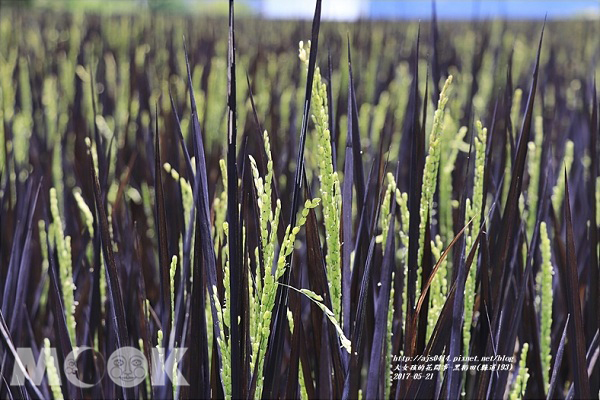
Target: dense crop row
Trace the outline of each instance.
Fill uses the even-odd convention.
[[[600,389],[599,371],[600,281],[598,254],[600,199],[597,138],[600,133],[595,76],[599,76],[600,36],[597,23],[580,21],[446,23],[388,22],[320,23],[318,1],[313,23],[245,20],[200,18],[152,14],[105,16],[3,9],[0,18],[0,318],[1,397],[184,398],[447,398],[596,396]],[[147,375],[137,387],[122,387],[105,375],[110,354],[125,346],[137,347],[159,373]],[[62,366],[69,353],[85,346],[96,350],[79,352],[76,375],[93,386],[82,388],[68,379]],[[29,348],[48,373],[40,383],[16,348]],[[157,367],[153,348],[175,362]]]

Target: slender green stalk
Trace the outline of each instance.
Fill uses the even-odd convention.
[[[272,191],[273,165],[269,137],[266,130],[263,134],[264,149],[267,156],[267,171],[264,180],[260,176],[256,162],[252,156],[250,156],[251,166],[258,198],[258,205],[260,217],[261,241],[265,266],[270,268],[273,264],[274,256],[274,242],[278,220],[274,218],[279,216],[273,214],[272,205]],[[280,208],[279,201],[277,207]]]
[[[300,293],[304,295],[322,310],[325,315],[335,328],[341,343],[342,347],[349,353],[351,353],[351,342],[345,335],[340,325],[332,311],[324,304],[322,296],[308,289],[298,289],[292,286],[280,284]],[[291,317],[291,313],[288,309],[288,319],[292,319]]]
[[[38,221],[38,228],[40,244],[42,259],[42,276],[48,274],[49,262],[48,244],[47,238],[45,221],[42,219]],[[49,283],[47,280],[44,284],[40,298],[40,309],[44,309],[46,305],[47,301],[47,297],[49,288]]]
[[[420,204],[419,245],[417,263],[419,267],[417,287],[417,292],[416,297],[420,295],[421,279],[420,267],[422,264],[423,252],[427,219],[428,215],[433,221],[433,197],[437,186],[438,170],[441,149],[440,142],[440,135],[443,129],[444,113],[446,104],[448,100],[448,91],[453,79],[451,74],[447,79],[440,94],[437,110],[435,111],[432,128],[429,138],[429,150],[425,162],[423,174],[423,180]]]
[[[536,277],[536,283],[539,300],[538,304],[540,315],[540,344],[542,369],[545,391],[549,386],[550,370],[552,358],[551,339],[552,316],[553,298],[553,290],[552,285],[554,270],[551,260],[551,245],[548,233],[546,222],[542,221],[540,224],[540,250],[542,258],[541,267]]]
[[[331,142],[331,134],[329,130],[329,120],[327,100],[327,89],[325,84],[322,80],[320,70],[317,65],[314,74],[311,108],[313,112],[312,116],[317,135],[317,154],[321,197],[323,201],[323,214],[326,236],[325,236],[327,248],[326,259],[327,272],[334,314],[341,320],[341,264],[340,225],[341,195],[339,179],[332,163]],[[310,47],[310,40],[307,46],[301,41],[299,45],[299,57],[308,70]]]
[[[230,315],[230,306],[229,306],[231,297],[230,292],[230,285],[224,284],[224,301],[220,304],[219,317],[220,319],[221,333],[217,340],[220,347],[223,359],[222,362],[222,375],[226,399],[231,399],[232,388],[231,387],[231,369],[232,367],[230,359],[231,347],[231,343],[228,337],[225,337],[224,330],[229,327]],[[223,282],[230,282],[230,276],[229,243],[229,227],[228,222],[223,222],[223,230],[225,235],[225,239],[227,243],[223,248],[223,258],[224,262],[223,275]],[[214,290],[215,301],[218,300],[217,294],[218,292]],[[227,353],[227,364],[225,361],[224,353]]]
[[[458,207],[458,202],[452,198],[452,177],[455,167],[456,160],[459,153],[465,146],[464,139],[468,130],[464,126],[459,129],[454,127],[454,123],[448,114],[446,114],[445,128],[443,132],[445,137],[444,142],[448,144],[446,147],[446,151],[441,154],[440,161],[439,196],[439,222],[440,234],[446,246],[450,243],[454,236],[453,225],[453,210]]]
[[[227,201],[227,187],[228,183],[227,178],[227,173],[225,160],[221,159],[219,162],[222,178],[223,190],[220,196],[215,198],[214,206],[213,206],[215,213],[215,219],[213,231],[213,235],[215,236],[215,252],[218,253],[220,247],[223,243],[224,238],[223,225],[226,219]]]
[[[94,227],[93,229],[94,220],[93,215],[89,207],[83,198],[80,190],[81,189],[77,188],[73,190],[73,194],[76,201],[78,207],[82,215],[88,231],[90,235],[90,237],[94,237]]]
[[[249,300],[248,304],[249,332],[250,341],[251,345],[255,343],[257,336],[256,332],[257,308],[258,304],[257,296],[257,292],[260,292],[259,286],[259,282],[261,279],[260,273],[256,273],[256,279],[254,279],[251,269],[252,261],[252,253],[249,251],[248,258],[248,282]],[[254,265],[260,266],[258,246],[257,248],[256,246],[254,254]],[[251,370],[253,370],[255,358],[251,352],[250,359]]]
[[[213,288],[213,293],[216,310],[217,310],[219,330],[219,336],[217,336],[217,343],[221,351],[221,377],[223,384],[225,393],[224,394],[226,399],[231,399],[231,367],[229,343],[226,339],[224,330],[226,326],[223,308],[218,297],[218,292],[215,285]]]
[[[299,376],[300,399],[303,400],[308,400],[309,398],[306,390],[306,386],[304,378],[303,368],[299,368],[298,370]]]
[[[56,400],[61,400],[64,398],[62,393],[60,376],[58,372],[57,365],[56,361],[52,354],[49,339],[45,337],[43,351],[45,358],[45,363],[48,376],[48,383],[51,389],[53,398]]]
[[[394,303],[395,293],[394,284],[395,272],[392,272],[391,281],[391,286],[389,303],[388,310],[386,342],[386,348],[385,371],[385,375],[384,398],[389,398],[391,387],[392,380],[391,379],[391,363],[393,348],[392,340],[393,334],[394,307]]]
[[[387,242],[388,229],[390,221],[394,216],[390,214],[391,201],[395,201],[396,183],[393,174],[387,172],[387,177],[388,183],[381,207],[380,215],[381,225],[381,235],[377,237],[377,242],[382,243],[382,253],[385,253],[385,245]]]
[[[540,178],[542,152],[543,130],[543,118],[539,115],[535,120],[535,136],[534,141],[528,143],[528,150],[531,155],[528,159],[529,184],[527,194],[527,203],[529,207],[527,213],[527,232],[529,239],[533,235],[533,231],[535,226],[537,212],[539,184]]]
[[[184,217],[185,228],[188,229],[189,220],[188,216],[190,215],[193,204],[193,193],[191,185],[188,181],[184,178],[168,163],[164,163],[163,167],[166,172],[172,176],[172,178],[180,184],[182,195],[182,202],[184,214],[185,218]],[[226,175],[225,177],[225,183],[226,181]],[[193,242],[192,244],[192,250],[193,248]]]
[[[403,276],[407,278],[408,272],[408,257],[409,235],[409,229],[410,213],[408,209],[408,194],[405,192],[401,193],[397,188],[396,193],[396,200],[400,209],[401,227],[399,231],[400,241],[402,245],[401,254],[401,259],[403,271]],[[406,315],[407,305],[407,285],[403,285],[402,298],[402,315]],[[405,319],[402,317],[402,329],[404,329]]]
[[[529,376],[528,370],[526,366],[527,357],[529,344],[525,342],[522,347],[520,360],[519,365],[519,371],[514,383],[513,387],[510,393],[510,399],[513,400],[523,399],[526,391],[527,383]]]
[[[18,59],[18,49],[14,47],[1,59],[0,70],[1,87],[3,108],[5,121],[10,122],[13,118],[14,114],[15,96],[16,95],[15,90],[16,86],[13,81],[14,70]]]
[[[169,273],[170,279],[170,286],[171,290],[170,295],[171,311],[171,315],[175,317],[175,279],[177,266],[178,258],[175,254],[174,256],[173,254],[170,266],[170,275]]]
[[[380,94],[379,101],[373,111],[373,115],[371,136],[370,143],[379,143],[382,131],[385,124],[386,116],[388,112],[390,105],[390,96],[388,91],[385,91]]]
[[[29,162],[29,142],[31,138],[33,126],[33,113],[32,94],[30,82],[28,62],[25,57],[20,57],[18,63],[18,73],[20,108],[20,112],[15,117],[13,125],[13,142],[14,156],[17,163],[21,165],[27,165]],[[26,176],[19,176],[19,180],[23,181]],[[27,173],[23,169],[22,173]]]
[[[252,351],[250,363],[251,371],[255,370],[256,362],[260,376],[257,379],[255,398],[262,398],[263,378],[262,373],[264,361],[264,355],[269,334],[271,315],[275,302],[276,287],[278,279],[282,276],[285,270],[285,259],[292,252],[295,238],[301,226],[305,223],[309,210],[316,207],[320,201],[317,197],[311,201],[307,200],[304,208],[296,226],[292,229],[288,226],[281,246],[277,260],[275,260],[275,246],[277,239],[277,227],[282,204],[278,198],[274,213],[272,209],[272,192],[273,164],[269,138],[266,130],[263,134],[263,139],[267,161],[267,170],[264,178],[260,176],[256,160],[250,155],[250,165],[257,194],[260,224],[261,248],[264,266],[264,272],[262,276],[259,269],[255,280],[256,284],[256,290],[252,292],[254,301],[253,308],[254,312],[257,316],[250,328]],[[275,276],[271,271],[276,262]],[[258,249],[255,258],[259,259]]]
[[[152,393],[151,390],[151,380],[150,375],[152,374],[147,374],[144,380],[146,391],[148,394]],[[139,338],[138,341],[138,345],[139,349],[143,354],[144,352],[144,343],[142,338]]]
[[[429,339],[437,321],[440,313],[446,300],[447,290],[447,274],[448,256],[441,263],[439,268],[431,284],[430,291],[430,302],[428,314],[428,321],[426,338]],[[440,235],[436,235],[435,240],[431,241],[432,252],[436,263],[440,260],[444,250],[444,245]]]
[[[389,173],[387,175],[388,184],[381,208],[381,227],[382,231],[381,235],[382,251],[384,255],[387,241],[388,230],[391,219],[396,217],[390,212],[391,202],[396,200],[396,195],[401,196],[396,187],[396,182],[393,174]],[[388,397],[391,385],[390,374],[390,364],[392,348],[393,323],[394,309],[394,272],[392,272],[390,295],[388,309],[386,336],[386,351],[385,356],[386,360],[385,365],[385,393],[384,397]]]
[[[465,225],[472,219],[473,223],[466,228],[466,248],[470,251],[480,231],[481,213],[484,206],[483,191],[483,186],[487,137],[487,128],[483,127],[479,120],[476,124],[477,131],[477,135],[474,139],[474,145],[476,154],[475,163],[473,190],[473,200],[467,199],[466,202]],[[465,355],[469,355],[469,347],[471,336],[471,328],[472,322],[477,268],[471,268],[467,277],[465,285],[465,302],[464,306],[465,314],[463,325],[463,346]],[[478,249],[475,253],[474,263],[477,262]]]
[[[271,270],[274,264],[275,256],[275,247],[277,228],[281,206],[278,198],[274,214],[272,208],[272,191],[273,165],[269,137],[266,131],[262,134],[267,158],[267,172],[263,180],[259,172],[255,159],[250,155],[250,164],[257,193],[260,222],[261,247],[264,266],[264,275],[257,269],[256,282],[256,290],[254,294],[254,302],[259,303],[253,305],[254,313],[259,315],[253,321],[251,328],[252,353],[251,358],[251,371],[259,361],[259,373],[262,373],[262,356],[268,337],[268,330],[272,306],[270,302],[272,294],[276,289]],[[257,383],[257,396],[259,387],[262,391],[262,378]],[[268,316],[269,320],[265,324],[264,317]],[[257,248],[256,259],[260,259]]]
[[[172,374],[172,387],[173,399],[177,399],[178,379],[178,368],[177,355],[179,351],[179,348],[175,347],[176,348],[173,348],[175,355],[173,359]]]
[[[512,100],[511,110],[510,117],[511,117],[512,131],[513,138],[516,138],[517,133],[518,133],[520,118],[519,119],[521,105],[522,95],[522,89],[518,88],[514,92]]]
[[[256,352],[253,351],[253,359],[256,358],[258,365],[258,371],[262,374],[264,359],[263,355],[266,347],[266,342],[269,336],[272,312],[275,302],[276,288],[277,282],[284,273],[286,268],[286,259],[293,251],[296,236],[299,232],[301,226],[305,225],[309,210],[315,208],[320,202],[319,197],[312,200],[306,200],[305,205],[295,227],[291,229],[287,227],[279,253],[276,264],[275,276],[269,271],[265,271],[263,290],[261,296],[259,316],[259,325],[256,330],[258,334]],[[261,398],[263,385],[264,376],[257,377],[257,385],[255,398]]]
[[[50,209],[53,221],[51,228],[53,232],[58,259],[60,279],[62,287],[62,291],[66,322],[72,346],[74,349],[77,345],[76,340],[76,329],[75,310],[77,304],[74,299],[74,292],[76,287],[73,281],[72,271],[71,248],[71,237],[64,235],[61,216],[59,210],[56,189],[51,187],[50,192]]]

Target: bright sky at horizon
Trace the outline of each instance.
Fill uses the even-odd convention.
[[[436,0],[437,18],[446,19],[492,18],[496,17],[509,18],[543,19],[547,13],[549,19],[583,16],[590,18],[600,18],[600,0],[576,0],[572,1],[558,0],[553,1],[529,0]],[[322,19],[339,20],[352,20],[360,18],[405,19],[430,18],[432,11],[432,2],[424,0],[323,0]],[[247,2],[256,8],[263,16],[273,18],[312,18],[314,10],[314,1],[251,0]]]

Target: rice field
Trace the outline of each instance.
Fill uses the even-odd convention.
[[[600,26],[594,20],[509,21],[437,21],[360,21],[353,23],[320,21],[321,0],[316,1],[314,21],[276,21],[236,15],[230,1],[229,18],[156,12],[109,14],[3,7],[0,16],[0,383],[0,398],[227,398],[450,398],[598,398],[600,387],[600,267],[599,262],[600,186],[598,160],[599,120],[596,78],[600,77]]]

